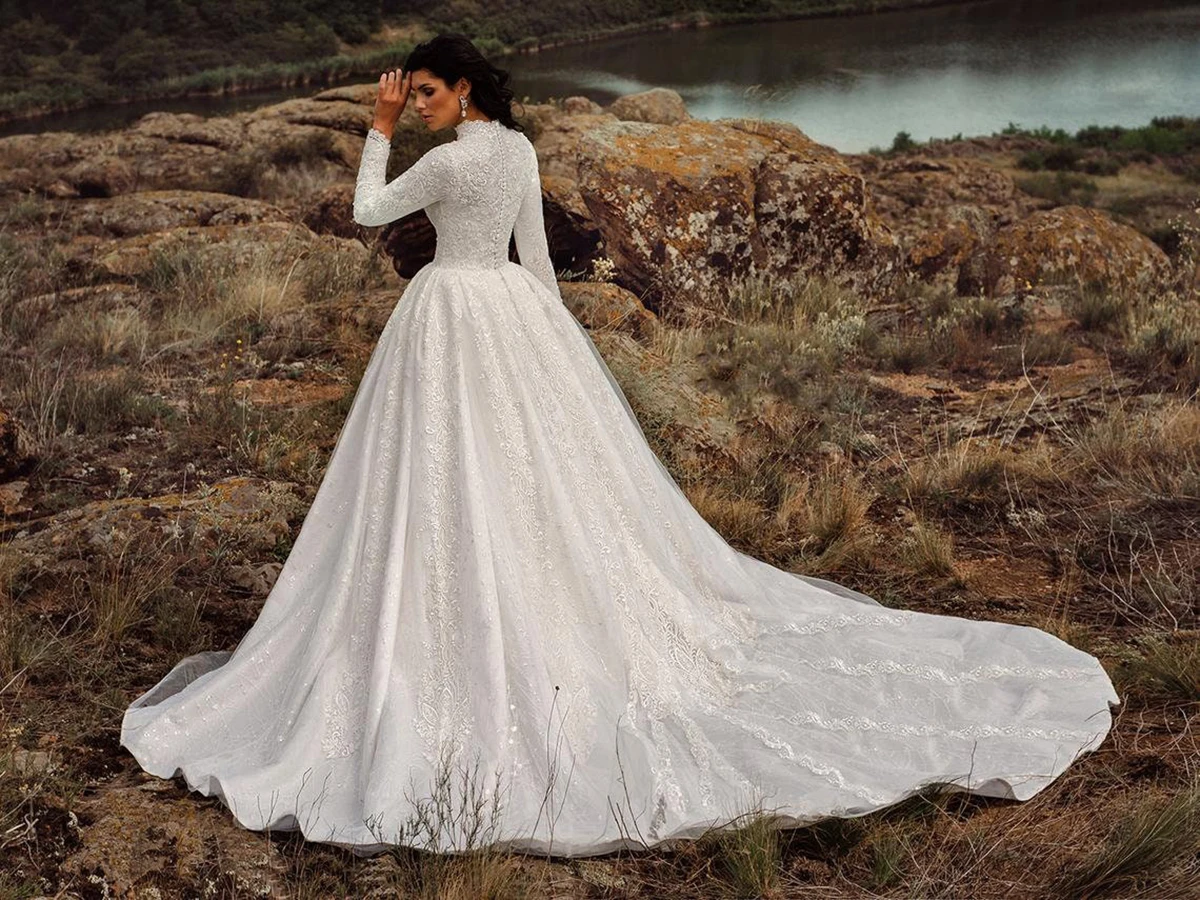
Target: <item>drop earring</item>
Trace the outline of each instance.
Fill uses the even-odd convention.
[[[460,95],[459,98],[461,113],[460,118],[466,118],[467,112],[467,99],[465,95]]]

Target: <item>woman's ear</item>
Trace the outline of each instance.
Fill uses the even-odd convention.
[[[469,97],[471,86],[470,81],[465,77],[461,77],[455,85],[454,89],[456,93],[466,93]]]

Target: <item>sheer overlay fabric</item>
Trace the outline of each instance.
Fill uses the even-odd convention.
[[[355,221],[376,226],[423,207],[437,230],[436,257],[414,275],[382,330],[305,521],[256,622],[234,650],[189,655],[126,709],[120,739],[146,771],[220,798],[247,829],[300,829],[307,838],[374,853],[395,842],[459,851],[470,841],[461,825],[416,838],[413,810],[436,797],[439,772],[474,773],[470,789],[457,775],[449,787],[498,807],[488,844],[576,857],[692,837],[755,805],[781,813],[783,824],[866,814],[933,784],[1024,801],[1104,740],[1118,696],[1098,659],[1035,627],[892,609],[836,583],[783,571],[735,550],[698,514],[652,451],[620,388],[585,331],[563,305],[546,246],[537,158],[528,138],[496,121],[464,120],[455,140],[436,147],[387,184],[388,138],[372,129],[363,149],[354,204]],[[509,235],[515,236],[521,265],[508,260]]]

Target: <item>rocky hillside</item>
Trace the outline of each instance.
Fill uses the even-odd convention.
[[[289,835],[240,830],[216,801],[145,775],[117,742],[122,709],[185,653],[233,647],[252,622],[288,555],[380,329],[434,244],[423,212],[376,230],[352,222],[353,182],[374,96],[368,84],[222,118],[152,113],[125,130],[103,134],[45,133],[0,141],[0,897],[644,897],[937,895],[942,896],[1191,896],[1200,888],[1194,713],[1200,700],[1200,294],[1196,184],[1155,158],[1098,178],[1088,206],[1035,189],[1017,163],[1037,142],[1018,136],[944,142],[889,154],[841,155],[787,124],[757,120],[697,121],[669,90],[622,97],[604,109],[581,97],[523,110],[539,155],[548,234],[565,299],[617,376],[655,449],[696,506],[733,545],[774,564],[844,582],[890,606],[1035,625],[1099,656],[1124,700],[1112,738],[1028,804],[933,795],[873,816],[776,834],[759,817],[676,850],[559,864],[506,855],[434,860],[402,850],[366,861]],[[396,132],[393,175],[439,139],[408,118]]]

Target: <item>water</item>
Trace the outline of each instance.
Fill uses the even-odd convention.
[[[620,94],[662,86],[677,89],[696,118],[749,116],[792,121],[815,139],[848,153],[889,145],[900,130],[917,139],[993,133],[1012,123],[1076,130],[1089,124],[1138,126],[1162,115],[1200,115],[1200,0],[1040,0],[985,0],[975,3],[918,10],[653,33],[555,49],[499,61],[513,72],[513,88],[534,100],[583,94],[605,104]],[[232,97],[157,101],[73,113],[0,127],[0,134],[57,129],[83,131],[121,127],[154,108],[216,116],[314,92],[314,87]],[[351,83],[373,80],[359,75]]]
[[[872,146],[889,146],[899,130],[917,139],[993,133],[1012,122],[1028,128],[1044,125],[1073,131],[1090,124],[1137,126],[1161,115],[1200,115],[1200,2],[1030,2],[1023,0],[990,0],[981,3],[861,16],[825,18],[644,35],[600,44],[558,48],[511,62],[514,80],[531,96],[585,94],[604,104],[619,94],[661,86],[679,91],[693,116],[708,119],[738,115],[791,121],[813,138],[844,152],[861,152]]]

